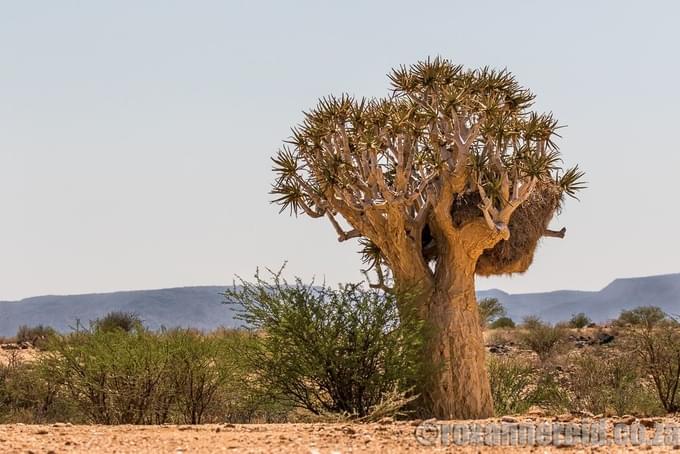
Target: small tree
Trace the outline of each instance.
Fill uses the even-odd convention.
[[[490,328],[493,329],[502,329],[504,328],[511,329],[515,328],[515,324],[513,320],[509,317],[500,317],[490,324]]]
[[[546,323],[539,322],[538,324],[525,327],[525,331],[521,335],[520,339],[524,345],[536,353],[542,361],[549,359],[562,344],[566,337],[564,329],[559,326],[553,326]]]
[[[485,298],[480,300],[478,304],[479,308],[480,322],[484,328],[495,320],[506,315],[506,311],[502,304],[495,298]]]
[[[234,353],[227,348],[230,337],[207,336],[189,329],[174,329],[163,334],[161,338],[167,347],[172,373],[168,374],[169,387],[172,391],[168,397],[179,408],[179,412],[185,423],[194,424],[200,424],[204,422],[204,416],[210,411],[217,401],[221,391],[233,382],[236,371]]]
[[[645,372],[651,376],[660,401],[665,410],[670,413],[680,411],[680,326],[674,321],[667,323],[654,322],[650,324],[650,318],[644,323],[634,327],[631,334],[634,340],[635,351]],[[656,314],[651,318],[656,321],[658,314],[654,311],[644,310],[646,314]]]
[[[103,317],[92,322],[93,327],[97,330],[106,331],[121,330],[128,333],[134,330],[139,330],[143,328],[142,321],[138,315],[134,313],[119,311],[114,311],[107,314]]]
[[[587,326],[591,323],[591,319],[585,315],[586,314],[582,312],[572,316],[569,321],[569,327],[579,329],[581,329]]]
[[[423,339],[422,323],[412,316],[399,315],[396,298],[373,290],[365,290],[359,285],[348,284],[336,290],[323,286],[304,285],[298,278],[291,286],[275,272],[272,283],[263,281],[258,274],[254,283],[242,281],[240,286],[224,293],[229,303],[237,303],[238,317],[260,333],[257,343],[245,344],[244,358],[256,375],[257,382],[274,397],[282,397],[315,414],[330,413],[345,413],[361,417],[368,415],[380,401],[397,387],[404,393],[409,391],[419,377],[419,357],[422,353]]]
[[[531,397],[530,386],[534,381],[535,370],[528,362],[515,358],[496,358],[492,356],[488,360],[488,367],[491,387],[494,399],[495,408],[496,414],[503,415],[525,412],[533,403]]]
[[[555,138],[559,127],[552,115],[531,111],[534,95],[517,82],[510,72],[488,69],[468,70],[445,59],[437,58],[394,70],[390,75],[391,95],[384,99],[355,99],[349,96],[323,98],[317,107],[306,113],[303,123],[294,129],[292,137],[273,159],[277,176],[272,192],[283,209],[317,218],[326,217],[336,230],[340,241],[359,237],[366,262],[379,278],[376,286],[391,292],[418,289],[417,308],[420,317],[435,328],[424,361],[437,364],[423,389],[425,410],[440,418],[484,418],[494,413],[485,360],[483,338],[475,299],[474,276],[523,272],[530,266],[538,241],[544,236],[563,237],[565,230],[553,231],[547,228],[555,212],[561,207],[565,195],[573,196],[582,186],[579,168],[563,169]]]
[[[614,410],[617,415],[646,413],[656,410],[659,406],[655,399],[654,393],[644,382],[637,365],[631,362],[626,351],[622,354],[612,349],[595,348],[585,350],[571,360],[568,372],[569,376],[568,383],[572,396],[571,400],[576,409],[589,411],[596,414]]]
[[[29,343],[34,347],[39,349],[44,348],[49,344],[49,340],[56,335],[56,331],[52,327],[41,325],[30,327],[26,325],[19,326],[16,336],[17,343]]]
[[[538,328],[546,324],[537,316],[532,315],[528,315],[528,316],[523,317],[521,326],[525,329],[529,329],[529,330]]]
[[[640,306],[630,310],[623,310],[616,322],[617,325],[622,326],[634,326],[643,327],[650,329],[665,320],[667,320],[667,314],[660,308],[656,306]]]

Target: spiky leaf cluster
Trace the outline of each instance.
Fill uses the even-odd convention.
[[[478,192],[481,201],[477,217],[486,219],[490,227],[508,225],[511,213],[539,186],[572,196],[583,187],[581,171],[576,167],[564,170],[556,140],[560,126],[552,114],[542,114],[531,111],[535,96],[519,84],[510,72],[488,68],[466,69],[445,59],[435,58],[395,69],[388,76],[391,82],[391,96],[379,99],[358,99],[345,95],[322,98],[316,107],[305,113],[303,122],[293,129],[291,138],[273,159],[277,177],[272,191],[278,204],[296,214],[302,212],[314,217],[329,215],[341,238],[362,236],[377,244],[386,227],[402,226],[408,231],[419,231],[431,221],[431,209],[449,193],[462,198]],[[345,233],[336,219],[337,215],[353,229]]]

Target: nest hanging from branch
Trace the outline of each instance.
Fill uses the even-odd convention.
[[[493,248],[485,251],[479,259],[476,268],[476,274],[484,276],[525,272],[531,264],[539,241],[544,235],[549,223],[560,207],[561,199],[561,193],[554,187],[546,185],[537,189],[527,201],[519,207],[513,215],[509,224],[510,236],[508,240],[501,241]]]
[[[485,251],[479,259],[476,268],[476,274],[484,276],[525,272],[533,261],[534,253],[540,240],[544,235],[551,220],[560,207],[562,200],[562,192],[559,187],[551,184],[541,183],[536,188],[528,200],[523,203],[514,213],[508,226],[510,233],[510,239],[498,242],[494,248]],[[480,194],[476,192],[469,192],[457,197],[451,210],[452,220],[455,226],[459,227],[472,220],[480,217],[479,205],[481,201]],[[437,260],[437,249],[427,227],[423,231],[423,255],[427,261]]]

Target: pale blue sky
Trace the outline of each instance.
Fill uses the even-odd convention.
[[[552,111],[567,125],[561,145],[568,164],[579,163],[588,173],[589,186],[580,203],[570,201],[553,226],[569,228],[566,240],[545,239],[531,270],[522,276],[478,280],[478,288],[499,287],[509,291],[538,291],[563,288],[598,289],[617,277],[679,272],[680,241],[675,231],[680,222],[677,198],[680,168],[679,131],[680,3],[672,1],[445,1],[439,2],[369,1],[57,1],[0,1],[0,300],[39,295],[229,283],[235,273],[250,277],[257,266],[276,266],[289,259],[289,274],[324,276],[331,282],[360,279],[360,261],[353,244],[339,244],[328,222],[278,215],[276,207],[269,205],[270,157],[318,96],[334,93],[379,96],[387,93],[389,68],[439,54],[468,66],[507,67],[538,95],[539,109]]]

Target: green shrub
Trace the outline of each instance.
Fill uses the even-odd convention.
[[[496,357],[490,356],[487,361],[487,365],[494,404],[495,413],[500,415],[524,413],[532,406],[536,405],[546,409],[557,411],[566,408],[568,401],[566,393],[555,379],[553,371],[535,366],[530,362],[521,358],[505,357]]]
[[[62,397],[60,385],[50,370],[40,367],[39,363],[34,362],[22,361],[17,357],[11,357],[7,365],[0,362],[0,423],[47,423],[67,419],[77,420],[76,413],[70,402]]]
[[[530,386],[533,382],[534,368],[528,362],[513,358],[507,357],[498,357],[489,356],[487,362],[489,377],[494,403],[495,413],[499,415],[522,413],[528,409],[533,403],[530,394]]]
[[[667,315],[663,310],[656,306],[640,306],[630,310],[623,310],[616,321],[616,325],[625,327],[626,326],[633,326],[651,328],[657,325],[667,319]]]
[[[286,400],[317,415],[327,413],[341,413],[362,417],[369,415],[387,394],[393,392],[396,387],[406,393],[417,381],[423,344],[422,324],[403,307],[401,320],[395,297],[364,289],[359,285],[345,285],[336,290],[323,286],[304,285],[298,278],[291,286],[278,275],[273,273],[273,283],[262,280],[258,274],[254,283],[243,281],[241,287],[226,292],[227,302],[239,304],[239,318],[263,334],[243,354],[256,376],[256,382],[274,398]]]
[[[554,414],[559,413],[569,408],[569,397],[567,392],[560,380],[560,371],[558,368],[544,367],[539,367],[537,373],[537,378],[531,396],[532,403]]]
[[[245,372],[240,368],[241,363],[236,354],[234,343],[241,341],[235,335],[223,336],[206,336],[195,331],[178,329],[170,331],[164,335],[163,339],[167,346],[171,372],[168,376],[169,395],[174,397],[173,405],[184,422],[191,424],[201,424],[205,419],[214,420],[224,419],[227,415],[222,412],[232,401],[238,401],[239,394],[243,391],[241,387]]]
[[[524,330],[520,335],[520,341],[528,348],[535,352],[542,361],[549,359],[558,349],[563,343],[566,337],[566,333],[563,327],[557,326],[553,326],[542,322],[534,323],[527,325],[525,320]]]
[[[545,325],[543,321],[537,316],[533,315],[529,315],[524,317],[523,317],[521,325],[522,328],[527,329],[531,329],[539,327]]]
[[[480,323],[485,327],[496,320],[500,317],[504,317],[506,315],[506,311],[502,304],[495,298],[485,298],[478,301],[478,306]]]
[[[250,372],[244,369],[237,346],[245,338],[237,333],[225,332],[215,335],[206,335],[192,330],[178,329],[156,334],[141,328],[127,332],[117,327],[112,329],[97,329],[75,333],[60,338],[40,363],[57,378],[68,398],[89,422],[105,424],[126,424],[199,423],[224,421],[247,422],[269,408],[247,393],[247,388],[243,386]]]
[[[46,347],[51,337],[53,337],[56,333],[54,329],[43,325],[39,325],[32,327],[22,325],[18,330],[16,337],[16,343],[30,343],[34,348],[42,349]]]
[[[240,356],[243,344],[252,342],[253,335],[244,331],[224,330],[208,335],[195,331],[178,329],[156,334],[141,328],[127,332],[120,328],[98,329],[93,325],[93,329],[51,338],[48,350],[33,360],[22,362],[18,351],[11,351],[9,364],[0,364],[0,422],[47,423],[57,421],[69,421],[75,423],[136,424],[231,422],[282,422],[291,409],[278,402],[273,403],[252,392],[248,385],[252,375]]]
[[[117,329],[126,332],[130,332],[134,330],[139,330],[143,329],[143,322],[137,314],[120,311],[114,311],[107,314],[103,317],[92,322],[94,329],[102,331],[112,331]]]
[[[167,422],[173,396],[167,396],[167,385],[162,379],[170,373],[171,364],[165,347],[157,336],[145,331],[128,333],[120,329],[98,330],[91,332],[81,332],[65,337],[55,344],[53,351],[45,360],[45,365],[53,370],[59,377],[69,395],[91,422],[103,424],[152,424]]]
[[[626,355],[608,350],[586,350],[572,360],[569,376],[570,389],[572,396],[572,405],[574,409],[587,411],[597,414],[614,414],[618,415],[631,414],[650,415],[659,413],[660,406],[656,400],[653,392],[636,366]]]
[[[493,329],[511,329],[515,328],[515,324],[513,320],[511,318],[507,317],[500,317],[494,321],[490,324],[490,328]]]
[[[648,321],[641,327],[631,330],[630,334],[634,348],[633,352],[637,357],[643,371],[651,377],[660,402],[663,407],[667,412],[671,413],[680,411],[680,328],[675,322],[663,323],[659,321],[652,323]]]
[[[572,316],[569,321],[568,324],[569,327],[577,329],[581,329],[587,326],[592,322],[590,318],[585,315],[586,314],[582,312]]]

